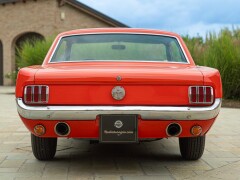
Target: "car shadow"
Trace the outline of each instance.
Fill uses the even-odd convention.
[[[168,161],[168,162],[172,161],[176,162],[179,161],[183,161],[180,154],[178,143],[175,141],[170,140],[170,142],[164,139],[162,140],[150,142],[144,142],[133,144],[104,144],[100,143],[94,144],[90,144],[89,141],[85,141],[74,139],[68,139],[70,142],[64,141],[67,143],[59,143],[54,161],[63,161],[67,160],[74,161],[80,161],[83,159],[91,161],[103,159],[106,161],[115,160],[121,159],[121,161],[134,161],[138,162],[140,161],[147,162],[152,161],[150,162]]]

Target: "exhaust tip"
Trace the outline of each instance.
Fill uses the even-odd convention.
[[[168,125],[166,129],[166,132],[168,136],[176,136],[180,135],[182,131],[182,127],[177,123],[172,123]]]
[[[70,133],[70,127],[67,123],[63,122],[58,122],[55,126],[54,130],[57,135],[60,136],[68,136]]]

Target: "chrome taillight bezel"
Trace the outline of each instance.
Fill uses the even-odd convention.
[[[188,93],[189,99],[189,103],[192,104],[213,104],[214,100],[214,94],[213,87],[209,86],[189,86]],[[206,101],[206,88],[210,88],[211,94],[211,101],[209,102]],[[201,103],[199,100],[199,88],[203,88],[203,92],[204,92],[203,94],[204,98],[203,96],[203,100]],[[192,88],[196,88],[196,102],[193,102],[192,99]]]
[[[24,102],[27,104],[44,104],[48,103],[49,99],[49,86],[45,85],[27,85],[29,86],[25,86],[24,91]],[[41,92],[43,87],[46,87],[46,100],[44,101],[42,101],[42,94]],[[30,87],[31,89],[31,101],[28,101],[27,98],[27,88]],[[38,87],[38,101],[34,101],[34,93],[35,95],[34,88],[37,87]]]

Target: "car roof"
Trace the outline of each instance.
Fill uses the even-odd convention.
[[[64,32],[58,35],[61,36],[77,35],[86,34],[104,33],[129,33],[146,34],[156,34],[169,36],[180,37],[178,34],[171,32],[159,30],[154,29],[150,29],[132,28],[93,28],[89,29],[78,29]]]

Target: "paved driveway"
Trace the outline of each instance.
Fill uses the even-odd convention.
[[[178,142],[176,138],[166,139],[159,141],[138,144],[120,145],[88,144],[90,142],[73,139],[60,139],[58,142],[57,153],[54,161],[42,162],[35,159],[31,152],[30,139],[30,134],[22,123],[17,114],[15,105],[14,90],[12,87],[0,87],[0,179],[32,179],[36,180],[41,179],[104,179],[114,180],[127,179],[139,180],[168,179],[240,179],[240,109],[232,109],[222,108],[221,112],[216,122],[207,137],[205,152],[202,158],[197,161],[185,161],[181,159],[179,151]]]

